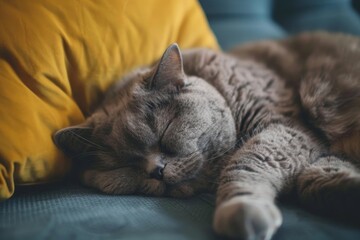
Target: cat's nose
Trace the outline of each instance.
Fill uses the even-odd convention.
[[[153,178],[157,179],[158,180],[162,180],[163,178],[163,173],[164,167],[162,166],[156,166],[156,168],[150,173],[150,177]]]

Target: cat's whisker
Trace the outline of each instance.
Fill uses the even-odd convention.
[[[98,149],[104,149],[106,148],[102,146],[97,144],[92,141],[88,139],[87,139],[79,134],[72,130],[69,130],[71,134],[75,135],[80,141],[90,146],[95,147]]]
[[[154,66],[131,74],[108,93],[102,107],[80,127],[68,128],[61,132],[59,141],[68,152],[81,153],[73,156],[73,160],[83,159],[78,166],[90,171],[85,183],[108,193],[122,192],[161,195],[169,188],[179,196],[205,191],[216,192],[217,208],[214,219],[215,230],[226,235],[248,238],[242,231],[250,220],[253,224],[252,238],[263,237],[263,233],[274,233],[281,222],[281,216],[274,203],[277,195],[283,191],[295,190],[302,203],[318,204],[320,208],[328,204],[322,200],[332,200],[335,195],[334,207],[341,206],[344,194],[355,194],[360,181],[359,173],[354,171],[355,166],[341,156],[332,156],[332,151],[345,151],[344,155],[351,154],[358,159],[359,134],[360,124],[356,115],[360,99],[360,91],[358,83],[358,67],[355,63],[342,66],[341,60],[352,63],[360,61],[359,54],[355,50],[360,43],[348,44],[345,37],[341,42],[341,51],[332,51],[332,38],[326,35],[318,40],[306,36],[277,42],[249,45],[230,57],[224,54],[207,50],[192,50],[182,57],[177,45],[172,45]],[[332,139],[336,139],[335,146],[331,146]],[[84,125],[94,127],[96,131],[91,128],[83,128]],[[347,204],[352,214],[352,204]],[[342,180],[346,187],[341,187]],[[97,139],[107,139],[102,142]]]
[[[76,155],[74,155],[70,158],[73,160],[74,160],[85,157],[96,156],[102,156],[100,155],[107,156],[112,156],[112,152],[107,152],[95,151],[92,151],[88,152],[83,152]]]

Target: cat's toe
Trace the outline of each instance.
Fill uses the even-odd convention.
[[[217,207],[214,218],[214,228],[217,233],[232,238],[248,240],[269,240],[280,226],[282,222],[282,217],[280,212],[276,206],[270,201],[239,198],[234,198],[229,201],[224,203]]]

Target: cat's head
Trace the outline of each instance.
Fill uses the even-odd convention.
[[[95,187],[105,192],[119,194],[142,193],[156,195],[162,195],[168,193],[171,189],[202,177],[212,161],[234,146],[235,138],[235,124],[227,103],[217,90],[202,79],[194,76],[188,76],[184,73],[182,56],[177,45],[173,44],[165,52],[155,67],[150,69],[140,69],[132,73],[110,89],[103,103],[83,124],[63,129],[57,132],[54,136],[55,143],[74,159],[74,165],[81,165],[81,179],[87,185]]]

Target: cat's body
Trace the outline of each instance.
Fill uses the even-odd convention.
[[[281,215],[274,202],[279,194],[292,191],[297,193],[300,200],[309,206],[323,210],[335,209],[355,218],[360,214],[360,175],[354,164],[360,160],[360,39],[348,36],[317,33],[302,35],[282,41],[273,41],[246,45],[234,50],[231,55],[202,49],[189,50],[183,53],[183,61],[177,45],[172,45],[164,54],[156,68],[140,69],[131,74],[110,90],[102,106],[90,116],[84,124],[59,131],[55,137],[56,142],[70,155],[80,157],[85,166],[82,170],[82,179],[85,184],[113,194],[130,194],[137,193],[181,197],[204,191],[217,192],[217,207],[214,219],[214,229],[220,234],[247,239],[269,239],[281,223]]]

